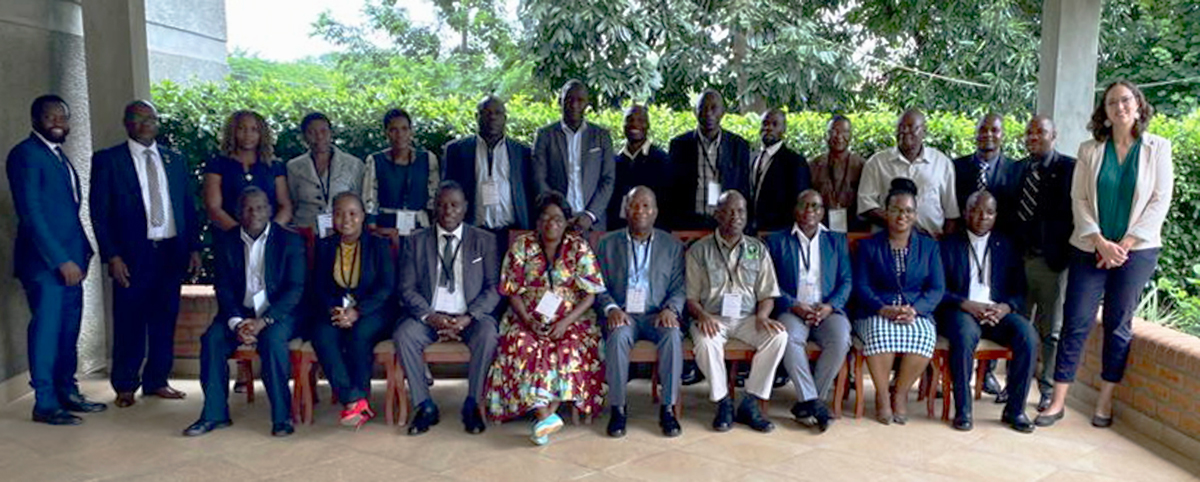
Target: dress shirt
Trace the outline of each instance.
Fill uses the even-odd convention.
[[[753,189],[755,199],[757,199],[759,192],[759,187],[762,183],[763,177],[769,169],[773,157],[783,145],[783,141],[778,141],[770,146],[763,148],[757,157],[752,167],[753,181],[754,182]]]
[[[496,229],[505,227],[515,224],[515,214],[512,197],[512,190],[510,180],[510,163],[508,158],[507,139],[503,137],[492,150],[492,164],[490,173],[488,165],[488,150],[486,141],[482,137],[477,137],[476,146],[476,177],[477,181],[476,194],[476,217],[485,228]],[[494,182],[498,191],[499,205],[485,206],[482,185],[487,182]]]
[[[652,144],[650,139],[646,139],[637,153],[634,153],[629,150],[629,146],[628,142],[619,154],[623,155],[627,158],[633,160],[638,159],[639,156],[646,156],[649,154]],[[624,195],[624,192],[619,194]]]
[[[828,229],[823,225],[819,225],[816,233],[812,239],[808,239],[798,225],[794,225],[792,232],[800,242],[799,252],[797,258],[797,287],[796,300],[801,303],[810,304],[820,303],[823,296],[821,290],[821,256],[820,243],[821,233]],[[810,265],[806,268],[804,262],[805,258],[805,251]]]
[[[244,229],[240,229],[240,235],[243,245],[245,264],[245,278],[246,284],[243,302],[243,306],[253,311],[255,307],[253,299],[255,294],[266,289],[265,280],[265,251],[272,224],[268,223],[263,232],[256,238],[252,238]],[[236,331],[239,324],[245,321],[243,317],[234,316],[229,319],[228,324],[231,330]],[[269,300],[263,306],[264,312],[269,306]],[[254,316],[261,316],[262,313],[256,312]]]
[[[991,285],[992,259],[988,244],[990,237],[990,232],[981,236],[976,235],[968,230],[969,248],[969,300],[982,303],[993,304],[991,297]],[[982,269],[980,263],[984,264]]]
[[[324,177],[318,173],[310,151],[288,161],[286,165],[289,193],[295,205],[294,216],[296,226],[309,227],[317,227],[318,215],[332,213],[332,201],[338,194],[349,191],[362,196],[362,182],[364,174],[364,161],[337,148],[333,147],[333,154]]]
[[[864,166],[858,192],[858,212],[863,214],[877,208],[886,209],[884,204],[891,180],[900,177],[912,179],[918,188],[917,226],[931,234],[940,234],[946,219],[960,218],[960,212],[957,202],[955,183],[955,173],[952,161],[947,156],[931,146],[925,145],[922,150],[921,157],[911,162],[901,154],[898,148],[888,148],[873,155]]]
[[[566,195],[566,200],[575,214],[583,214],[586,210],[586,204],[583,198],[582,177],[583,135],[587,127],[587,122],[582,122],[578,131],[572,131],[564,122],[560,125],[566,137],[568,155],[567,162],[567,169],[568,185]]]
[[[166,176],[164,163],[156,142],[147,147],[131,139],[127,142],[140,186],[140,190],[147,223],[147,238],[151,240],[162,240],[177,236],[177,229],[171,202],[169,185]],[[151,193],[147,177],[145,158],[147,151],[151,153],[153,161],[156,165],[157,183],[160,188],[158,193]],[[153,226],[151,219],[151,196],[156,196],[164,209],[164,221],[162,225],[157,227]]]
[[[639,288],[645,290],[648,296],[651,282],[649,268],[651,260],[653,237],[653,231],[645,242],[633,239],[630,233],[626,229],[626,235],[629,245],[629,254],[627,274],[627,288]],[[615,303],[611,303],[604,308],[605,313],[614,308],[620,308]]]
[[[757,301],[779,297],[780,293],[773,263],[764,243],[756,238],[742,235],[735,243],[728,243],[716,233],[697,241],[687,252],[686,289],[687,299],[699,301],[707,313],[720,315],[724,294],[740,293],[742,300],[739,319],[753,314],[757,309]]]
[[[710,144],[697,129],[698,149],[697,161],[698,165],[698,175],[695,208],[696,213],[711,215],[715,213],[716,205],[709,205],[707,201],[707,186],[709,182],[721,182],[718,169],[719,155],[723,132],[718,133],[717,137]]]
[[[463,271],[463,259],[465,255],[460,247],[463,240],[464,225],[460,224],[454,231],[446,231],[439,224],[436,228],[437,240],[437,269],[435,273],[438,283],[434,283],[434,298],[431,304],[436,312],[455,315],[466,313],[467,307],[464,290]],[[451,252],[455,252],[452,269],[454,274],[454,293],[442,293],[450,298],[445,309],[437,310],[440,282],[442,278],[443,266],[442,254],[446,248],[446,235],[452,236]]]
[[[80,202],[80,188],[77,183],[78,178],[73,166],[66,158],[64,153],[60,158],[59,153],[63,144],[58,143],[54,143],[48,140],[36,131],[32,132],[44,143],[59,160],[65,164],[69,172],[71,188],[76,202]]]

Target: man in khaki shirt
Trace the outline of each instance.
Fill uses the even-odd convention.
[[[774,298],[780,295],[773,264],[764,243],[756,238],[743,235],[747,217],[746,201],[739,192],[730,189],[720,196],[715,214],[718,225],[718,231],[696,242],[687,252],[686,276],[687,308],[694,321],[691,328],[696,363],[710,382],[710,400],[719,404],[713,426],[716,431],[728,431],[734,421],[745,424],[758,431],[767,433],[775,427],[759,412],[757,401],[770,399],[774,370],[783,357],[787,342],[787,335],[783,324],[769,318],[774,306]],[[746,384],[746,395],[734,414],[733,403],[725,383],[727,377],[724,356],[724,346],[730,337],[746,342],[757,349]]]

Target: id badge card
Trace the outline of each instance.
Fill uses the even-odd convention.
[[[706,204],[709,206],[716,206],[720,195],[721,187],[719,183],[712,181],[707,182],[706,195]]]
[[[318,238],[324,238],[332,234],[333,228],[333,223],[332,214],[325,213],[327,214],[319,214],[317,218],[317,234]]]
[[[729,294],[724,294],[722,298],[721,315],[724,318],[733,319],[737,319],[741,317],[743,299],[740,293],[731,293]]]
[[[437,286],[435,294],[435,300],[433,308],[435,312],[450,314],[461,314],[459,307],[455,306],[454,300],[454,296],[447,287]]]
[[[408,236],[415,230],[416,222],[416,212],[412,211],[398,211],[396,214],[396,228],[401,236]]]
[[[847,209],[843,208],[841,209],[832,209],[828,211],[830,230],[839,233],[848,233],[848,218],[849,214]]]
[[[536,312],[543,315],[548,320],[554,321],[558,310],[564,300],[552,291],[548,291],[542,296],[535,309]]]
[[[252,300],[254,307],[256,317],[262,316],[265,311],[267,307],[267,295],[265,290],[261,290],[253,295]]]
[[[500,197],[498,184],[492,181],[488,181],[480,184],[482,201],[485,206],[496,206],[500,205]]]
[[[626,313],[631,314],[642,314],[646,312],[648,289],[642,288],[628,287],[626,295]]]
[[[342,309],[348,309],[356,307],[356,301],[352,295],[347,294],[342,297]]]

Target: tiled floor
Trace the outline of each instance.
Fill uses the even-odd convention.
[[[545,447],[534,447],[528,441],[525,421],[490,428],[482,437],[463,434],[456,412],[466,386],[460,381],[439,381],[433,396],[442,402],[443,423],[422,437],[409,437],[379,420],[354,433],[335,424],[336,410],[326,402],[319,407],[317,424],[299,427],[296,435],[285,439],[270,438],[265,396],[252,406],[236,394],[232,403],[235,426],[190,440],[178,434],[197,417],[202,398],[197,381],[185,380],[174,384],[190,394],[185,402],[143,399],[134,407],[88,416],[82,427],[50,427],[29,422],[30,396],[0,410],[0,481],[40,481],[127,480],[140,481],[238,481],[261,480],[307,481],[438,480],[537,481],[547,480],[746,481],[838,481],[909,480],[927,482],[943,480],[1082,481],[1135,480],[1139,482],[1199,480],[1200,465],[1119,426],[1114,430],[1093,429],[1085,415],[1072,410],[1057,426],[1024,436],[998,424],[999,407],[986,398],[976,404],[977,427],[963,434],[924,416],[924,404],[912,402],[908,426],[883,426],[868,418],[839,420],[828,433],[819,436],[785,419],[792,397],[789,386],[771,405],[778,429],[763,436],[740,426],[729,433],[715,434],[708,427],[713,411],[703,399],[704,385],[685,388],[684,436],[668,440],[659,435],[645,380],[632,382],[630,434],[617,441],[604,436],[604,418],[589,426],[568,426]],[[113,395],[104,380],[88,380],[82,385],[89,396],[109,403]]]

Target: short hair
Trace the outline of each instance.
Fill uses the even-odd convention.
[[[240,211],[246,200],[253,196],[261,196],[267,200],[267,205],[271,204],[270,200],[267,195],[266,191],[254,185],[248,185],[239,193],[237,205],[239,210],[239,218],[240,216]]]
[[[536,212],[539,216],[548,208],[552,206],[557,206],[563,212],[565,217],[569,219],[572,215],[571,208],[567,202],[563,194],[555,190],[551,189],[538,195],[535,201]]]
[[[1145,133],[1149,123],[1155,112],[1154,107],[1149,103],[1144,94],[1136,85],[1127,80],[1122,79],[1114,82],[1105,89],[1098,104],[1094,110],[1088,125],[1094,139],[1101,142],[1108,140],[1112,135],[1112,125],[1105,125],[1108,121],[1106,109],[1106,98],[1108,93],[1117,86],[1123,86],[1130,90],[1139,105],[1139,116],[1132,128],[1132,135],[1136,138]]]
[[[46,108],[54,104],[61,104],[66,108],[69,115],[69,106],[63,98],[57,95],[51,94],[47,94],[36,98],[31,105],[30,111],[31,119],[36,119],[40,118]]]
[[[461,193],[465,196],[466,195],[465,190],[461,184],[454,180],[443,180],[438,185],[435,197],[440,197],[441,194],[446,191],[457,191]]]
[[[336,195],[335,195],[332,201],[332,206],[336,206],[341,200],[346,198],[350,198],[356,201],[360,209],[365,212],[365,205],[361,197],[356,193],[352,191],[344,191]]]
[[[393,108],[386,112],[383,118],[383,128],[386,130],[392,121],[397,118],[404,118],[409,124],[411,129],[413,124],[412,119],[408,112],[400,108]]]
[[[890,201],[896,196],[905,195],[912,196],[915,205],[918,198],[918,188],[913,180],[906,178],[899,177],[893,179],[890,184],[890,188],[885,198],[884,207],[890,205]]]
[[[849,118],[844,115],[840,114],[834,114],[830,119],[827,124],[827,130],[830,129],[839,122],[845,122],[849,125],[853,126],[852,122]]]
[[[982,198],[985,196],[993,201],[998,207],[999,201],[993,193],[985,189],[981,189],[974,192],[968,196],[965,205],[966,210],[967,210]]]
[[[273,147],[274,143],[274,137],[271,129],[261,114],[251,110],[238,110],[230,115],[223,128],[221,144],[221,153],[226,156],[232,157],[237,150],[236,139],[236,132],[237,124],[245,117],[252,117],[258,125],[260,134],[259,142],[256,150],[258,162],[269,163],[274,159]]]
[[[694,111],[698,114],[705,98],[709,96],[715,96],[723,109],[725,108],[725,104],[724,99],[720,92],[712,88],[706,88],[697,99]]]
[[[559,99],[560,103],[570,91],[577,88],[581,88],[587,91],[588,89],[586,85],[581,80],[577,79],[570,79],[563,84],[559,93]]]
[[[332,128],[332,123],[326,115],[320,112],[312,112],[303,117],[300,126],[301,133],[304,133],[312,122],[319,121],[323,121]]]

